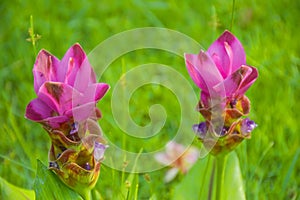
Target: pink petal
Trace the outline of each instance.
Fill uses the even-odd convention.
[[[77,103],[76,100],[80,99],[80,95],[78,92],[68,85],[63,83],[53,82],[45,82],[41,87],[38,93],[38,97],[47,104],[51,108],[59,113],[59,115],[63,115],[66,111],[70,110],[73,106],[73,105]]]
[[[97,80],[96,75],[93,68],[91,70],[90,83],[90,84],[97,83]]]
[[[75,107],[71,110],[67,111],[65,115],[68,117],[70,117],[74,118],[74,121],[81,122],[83,122],[87,120],[88,118],[93,120],[97,120],[101,118],[102,116],[101,112],[96,106],[94,102],[91,102],[77,107]]]
[[[171,169],[167,171],[165,176],[164,178],[164,182],[167,183],[171,181],[175,178],[179,171],[179,169],[177,168],[171,168]]]
[[[59,70],[58,81],[63,82],[65,82],[73,86],[75,79],[76,76],[78,71],[81,66],[83,61],[85,60],[86,56],[84,52],[79,44],[76,44],[71,47],[68,50],[62,59],[61,62]]]
[[[78,104],[75,105],[83,105],[91,102],[95,104],[98,101],[103,97],[109,88],[109,85],[104,83],[96,83],[98,84],[94,84],[87,87],[84,93],[78,100]]]
[[[75,89],[82,93],[85,92],[86,89],[91,82],[93,82],[92,79],[96,77],[91,78],[93,77],[91,76],[95,76],[91,66],[87,58],[82,62],[82,63],[80,67],[77,71],[77,72],[76,76],[72,77],[73,79],[73,85]]]
[[[167,166],[171,164],[173,162],[166,153],[158,153],[154,155],[154,158],[160,163]]]
[[[233,73],[228,77],[223,82],[219,84],[215,87],[213,88],[217,91],[222,89],[225,88],[226,93],[226,97],[229,97],[237,94],[237,91],[240,86],[241,85],[243,80],[251,74],[252,70],[250,67],[243,65],[242,67]]]
[[[166,151],[167,155],[171,158],[173,162],[175,161],[182,156],[187,148],[184,147],[184,146],[173,141],[171,141],[167,143],[166,147]]]
[[[230,60],[226,50],[223,42],[221,42],[218,40],[216,40],[209,48],[206,52],[210,55],[214,62],[221,74],[223,78],[226,78],[230,72],[231,71],[230,66]]]
[[[243,65],[246,64],[246,57],[244,49],[242,45],[238,39],[232,34],[228,31],[225,31],[224,34],[224,42],[227,42],[231,49],[232,53],[232,55],[229,55],[232,59],[231,73],[235,71]]]
[[[228,76],[230,74],[238,69],[241,65],[246,64],[246,56],[242,45],[240,42],[233,34],[226,30],[209,48],[207,52],[209,53],[209,54],[213,59],[219,69],[221,73],[224,78]]]
[[[71,119],[65,116],[53,116],[55,117],[50,117],[41,121],[40,123],[41,123],[52,128],[53,129],[57,129],[61,127],[61,124],[63,124]]]
[[[38,55],[35,62],[33,70],[34,80],[34,88],[36,93],[38,93],[38,91],[41,85],[46,81],[57,81],[57,72],[59,65],[59,61],[56,57],[52,55],[48,52],[44,50],[41,50]]]
[[[223,96],[223,98],[228,97],[236,91],[239,86],[241,82],[243,77],[239,70],[229,76],[222,82],[214,87],[214,90],[219,93],[221,93],[221,91],[225,89],[225,93],[221,96]]]
[[[27,105],[26,110],[25,117],[31,120],[35,121],[39,121],[47,118],[52,116],[55,113],[54,110],[49,107],[49,106],[39,99],[34,99]]]
[[[239,96],[240,95],[243,95],[248,89],[256,80],[258,76],[258,72],[256,68],[249,66],[251,69],[251,73],[243,79],[243,80],[238,91]]]
[[[186,64],[190,75],[196,84],[204,91],[208,93],[210,92],[209,90],[214,86],[223,81],[223,78],[218,69],[209,55],[202,51],[197,55],[189,54],[185,54]]]
[[[39,99],[34,99],[28,104],[26,110],[25,117],[33,121],[35,121],[41,123],[54,129],[60,127],[60,123],[61,124],[69,120],[66,116],[54,116],[58,114],[46,104],[42,101]]]
[[[187,162],[189,164],[188,168],[198,160],[200,153],[198,149],[194,147],[190,147],[186,153],[185,154],[184,158],[185,162]]]
[[[65,82],[72,86],[77,90],[80,92],[84,92],[86,88],[89,84],[92,84],[97,82],[96,77],[96,75],[89,62],[88,58],[87,58],[85,53],[79,44],[75,44],[67,53],[63,59],[63,61],[66,56],[69,56],[68,67],[68,69]]]
[[[186,67],[187,67],[190,77],[192,78],[194,82],[198,87],[204,91],[208,91],[207,87],[204,80],[201,76],[199,72],[196,67],[198,62],[198,55],[190,54],[186,54],[184,55],[185,59]]]
[[[69,74],[67,74],[66,81],[69,84],[79,91],[82,92],[84,92],[87,86],[92,82],[92,83],[96,83],[96,76],[88,60],[88,59],[82,49],[80,50],[84,53],[84,58],[81,62],[80,65],[75,65],[75,63],[73,58],[70,58],[70,62],[69,66],[71,66],[71,73]]]
[[[109,85],[105,83],[96,83],[98,84],[93,84],[87,87],[84,93],[82,98],[81,99],[81,104],[87,103],[90,102],[96,102],[100,100],[105,94],[109,88]]]
[[[95,96],[93,97],[95,97],[95,101],[98,101],[105,95],[109,88],[109,85],[105,83],[97,83],[96,86]]]
[[[70,111],[69,109],[66,113],[67,116],[75,118],[74,119],[74,121],[80,122],[84,121],[89,118],[97,119],[98,117],[97,109],[95,109],[96,105],[95,106],[95,102],[91,102],[79,106],[73,107]]]

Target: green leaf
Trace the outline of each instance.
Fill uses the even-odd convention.
[[[222,197],[224,197],[224,200],[235,200],[233,199],[241,200],[245,200],[245,194],[243,184],[243,180],[241,172],[238,158],[236,152],[231,152],[228,156],[228,157],[225,170],[225,176],[223,193]]]
[[[68,187],[50,170],[38,160],[37,163],[37,173],[33,188],[35,191],[37,200],[48,199],[67,199],[78,200],[76,199],[82,200],[81,196],[74,191]]]
[[[209,188],[210,176],[212,171],[213,165],[212,158],[211,160],[210,156],[206,156],[205,158],[201,159],[198,160],[190,170],[179,184],[175,186],[173,200],[198,199],[207,199]]]
[[[16,199],[21,200],[35,200],[35,194],[33,190],[29,190],[18,187],[8,182],[4,179],[1,176],[0,179],[0,199],[12,200]]]
[[[208,199],[209,194],[212,171],[214,167],[214,159],[211,155],[206,157],[198,160],[188,173],[182,180],[182,181],[175,186],[173,200],[198,199]],[[225,175],[224,186],[223,190],[222,199],[227,200],[233,200],[237,199],[240,200],[244,200],[245,196],[243,186],[243,181],[240,169],[239,162],[236,152],[230,152],[228,156],[225,169]],[[213,200],[215,197],[216,177],[214,174],[213,186],[211,194]]]

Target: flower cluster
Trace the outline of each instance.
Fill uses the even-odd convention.
[[[254,83],[258,76],[257,69],[251,66],[246,65],[246,58],[244,50],[238,39],[228,31],[225,31],[205,52],[201,50],[199,54],[185,54],[186,65],[189,73],[195,83],[201,90],[201,96],[197,109],[204,117],[205,121],[193,126],[195,132],[206,148],[214,155],[228,152],[235,148],[244,138],[249,138],[253,129],[257,126],[255,122],[245,117],[249,114],[250,108],[250,101],[244,94],[250,86]]]
[[[75,44],[69,49],[61,60],[59,60],[48,52],[44,50],[40,51],[36,59],[33,70],[34,80],[34,89],[38,97],[33,100],[27,105],[25,117],[33,121],[40,123],[50,136],[51,140],[51,147],[49,151],[49,168],[55,172],[64,183],[80,193],[84,193],[85,190],[94,186],[98,178],[100,170],[100,162],[103,158],[104,152],[107,146],[105,141],[102,136],[101,130],[97,122],[101,114],[96,104],[104,95],[109,88],[109,85],[104,83],[97,83],[95,74],[87,58],[85,53],[79,44]]]

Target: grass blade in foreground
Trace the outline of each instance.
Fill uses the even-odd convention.
[[[38,159],[37,164],[37,173],[33,189],[35,190],[36,194],[36,198],[37,200],[44,199],[67,199],[78,200],[82,200],[81,196],[68,187],[62,182],[59,179],[59,178],[40,161]]]
[[[0,199],[4,199],[8,200],[12,199],[25,200],[35,200],[35,194],[33,190],[29,190],[18,187],[8,182],[4,179],[1,176],[0,178]]]

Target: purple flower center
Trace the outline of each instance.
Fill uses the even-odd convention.
[[[89,163],[85,163],[84,168],[87,170],[91,170],[91,167]]]
[[[105,145],[101,143],[95,142],[94,155],[95,158],[97,162],[98,162],[103,159],[105,150],[106,150],[107,147],[108,149],[108,145]]]
[[[49,164],[49,169],[51,167],[59,169],[59,167],[57,163],[58,162],[52,161],[50,161]]]
[[[71,126],[70,134],[72,135],[76,133],[77,131],[78,133],[79,126],[78,122],[74,122]]]
[[[223,126],[222,130],[220,131],[220,135],[218,136],[222,136],[226,135],[229,129],[229,127]]]
[[[250,133],[252,130],[258,126],[256,123],[248,118],[247,118],[243,120],[241,126],[241,132],[245,134]]]
[[[200,139],[201,137],[201,139],[205,137],[207,131],[206,122],[201,122],[201,123],[193,125],[193,130]]]

